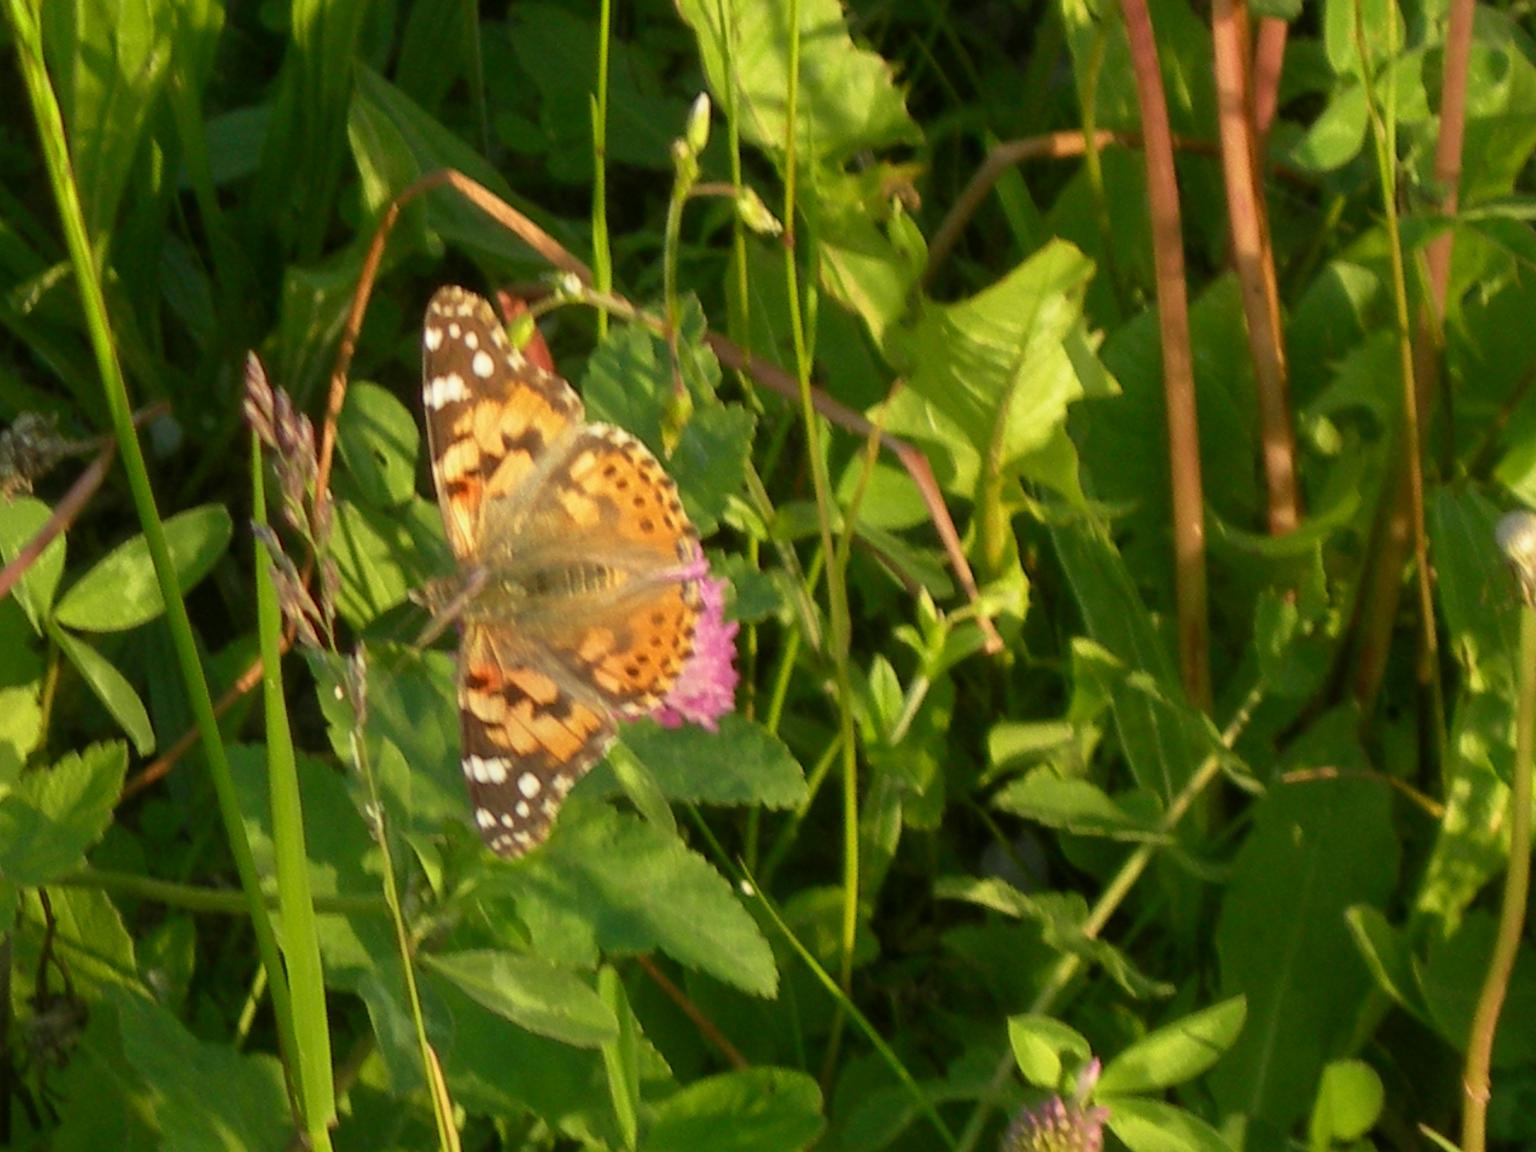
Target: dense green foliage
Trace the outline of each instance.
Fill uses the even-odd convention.
[[[333,0],[7,0],[0,302],[0,554],[20,577],[0,602],[0,893],[9,1006],[0,1072],[0,1141],[18,1148],[497,1148],[740,1152],[1062,1148],[1019,1112],[1052,1097],[1129,1149],[1423,1148],[1460,1138],[1472,1021],[1499,937],[1519,950],[1493,1049],[1489,1147],[1536,1144],[1536,965],[1498,904],[1510,853],[1522,610],[1493,531],[1501,509],[1536,501],[1536,246],[1529,227],[1536,63],[1528,16],[1478,7],[1469,52],[1446,51],[1447,6],[1383,0],[1268,1],[1251,13],[1256,39],[1284,50],[1274,119],[1255,143],[1265,219],[1239,205],[1217,147],[1226,6],[1150,5],[1178,176],[1178,217],[1158,180],[1140,5],[688,0],[623,5]],[[425,614],[409,596],[448,564],[420,433],[420,313],[446,282],[535,299],[541,334],[594,417],[628,428],[667,461],[739,625],[737,709],[714,732],[637,722],[569,797],[549,844],[518,861],[493,859],[473,832],[461,774],[452,637],[417,649]],[[516,208],[522,227],[444,184],[410,197],[372,266],[375,231],[413,181],[447,168]],[[247,351],[294,406],[266,412],[264,457],[246,419]],[[1442,217],[1446,93],[1465,97],[1457,212]],[[1181,356],[1192,366],[1199,442],[1169,453]],[[993,145],[1061,132],[1055,149],[1023,147],[966,195]],[[1171,219],[1183,265],[1153,259]],[[343,405],[330,377],[354,334]],[[1280,327],[1265,343],[1265,275]]]

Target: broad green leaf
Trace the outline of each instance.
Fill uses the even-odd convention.
[[[126,771],[127,753],[123,743],[93,744],[82,753],[70,753],[51,766],[25,774],[12,793],[0,801],[0,877],[22,886],[43,886],[82,864],[85,850],[101,838],[110,822]]]
[[[75,630],[87,632],[115,632],[134,628],[158,617],[165,608],[145,538],[141,534],[118,546],[80,578],[62,597],[54,614],[57,622]],[[209,572],[229,545],[233,527],[228,509],[220,505],[207,505],[175,515],[164,522],[165,536],[180,591],[185,594]]]
[[[1299,739],[1283,768],[1293,770],[1326,765],[1333,778],[1275,784],[1256,809],[1253,830],[1239,853],[1223,901],[1216,937],[1223,993],[1247,996],[1249,1024],[1227,1057],[1215,1068],[1210,1079],[1219,1105],[1285,1128],[1305,1114],[1325,1060],[1351,1037],[1369,979],[1350,938],[1344,913],[1356,903],[1383,904],[1392,896],[1400,847],[1393,831],[1390,794],[1366,776],[1366,761],[1356,742],[1357,718],[1342,710],[1323,719]]]
[[[875,54],[856,47],[848,33],[838,0],[806,0],[799,4],[799,87],[796,104],[796,148],[800,164],[813,167],[845,160],[860,152],[919,142],[921,132],[908,115],[889,64]],[[717,108],[737,108],[742,138],[783,164],[787,139],[787,98],[791,46],[789,35],[791,7],[786,0],[682,0],[678,10],[696,35],[704,69]]]
[[[151,1098],[166,1150],[222,1149],[276,1152],[287,1145],[292,1130],[281,1065],[268,1054],[245,1055],[227,1044],[201,1042],[164,1008],[144,997],[124,993],[113,998],[120,1020],[123,1058],[134,1073],[134,1079]]]
[[[1084,1065],[1092,1058],[1092,1049],[1086,1038],[1069,1026],[1051,1017],[1037,1014],[1024,1014],[1008,1018],[1008,1034],[1011,1047],[1020,1071],[1028,1083],[1055,1091],[1061,1087],[1064,1054],[1070,1057],[1073,1064]]]
[[[664,951],[686,967],[695,968],[756,996],[772,996],[779,980],[772,955],[757,925],[739,903],[726,879],[681,843],[654,828],[610,815],[586,820],[563,820],[548,844],[517,872],[513,894],[519,904],[545,905],[538,915],[572,917],[590,922],[598,943],[607,951]]]
[[[144,704],[132,686],[113,664],[88,644],[59,627],[50,627],[50,635],[93,692],[133,742],[139,756],[149,756],[155,748],[156,738]]]
[[[616,1038],[618,1026],[612,1012],[596,993],[573,972],[533,956],[484,950],[422,955],[422,962],[486,1007],[530,1031],[579,1047],[597,1047]]]
[[[693,1082],[656,1106],[642,1148],[646,1152],[796,1152],[811,1147],[825,1130],[822,1096],[813,1078],[799,1071],[775,1068],[752,1068],[721,1074]]]
[[[717,733],[692,725],[670,730],[650,723],[625,726],[622,741],[645,763],[667,796],[674,800],[723,805],[750,805],[783,810],[803,803],[806,793],[804,773],[782,741],[759,724],[735,712],[722,717]]]
[[[1309,1134],[1313,1147],[1326,1148],[1360,1139],[1374,1127],[1381,1114],[1384,1101],[1384,1089],[1380,1078],[1370,1066],[1359,1060],[1343,1060],[1330,1063],[1324,1070],[1309,1127]]]
[[[1404,41],[1402,17],[1394,0],[1325,0],[1323,7],[1323,41],[1328,61],[1336,74],[1359,76],[1362,70],[1360,49],[1363,44],[1369,56],[1367,65],[1373,72],[1393,49],[1401,51]]]
[[[1364,87],[1359,84],[1350,84],[1332,97],[1301,139],[1290,149],[1288,160],[1308,172],[1325,173],[1337,170],[1357,157],[1364,146],[1368,119],[1368,107]]]
[[[1088,780],[1077,778],[1064,778],[1051,768],[1042,767],[1007,785],[992,798],[993,805],[1012,814],[1076,834],[1134,841],[1166,841],[1167,835],[1159,831],[1159,813],[1145,804],[1137,805],[1139,812],[1125,806]]]
[[[18,582],[13,593],[25,612],[35,631],[42,636],[65,563],[66,539],[61,532],[32,562]],[[28,496],[0,502],[0,553],[7,565],[11,563],[50,518],[51,510],[41,502]]]
[[[392,393],[368,381],[353,381],[349,385],[344,406],[337,425],[337,448],[364,500],[378,509],[390,509],[406,503],[415,495],[416,467],[421,439],[415,416]]]
[[[94,236],[111,235],[120,198],[137,170],[135,162],[146,124],[157,107],[160,90],[174,61],[176,7],[151,0],[77,0],[71,3],[43,5],[44,43],[67,127],[72,168],[88,232]]]
[[[1085,521],[1052,526],[1051,537],[1092,642],[1073,641],[1074,678],[1103,680],[1111,693],[1117,732],[1136,782],[1168,803],[1208,755],[1223,753],[1209,720],[1190,706],[1163,637],[1159,635],[1122,558],[1100,525]],[[1151,681],[1150,690],[1141,690],[1123,670]],[[1117,675],[1113,663],[1122,666]]]
[[[1194,1079],[1211,1067],[1231,1046],[1241,1032],[1247,1007],[1241,997],[1235,997],[1161,1026],[1128,1046],[1104,1066],[1095,1091],[1107,1094],[1149,1094]]]
[[[685,426],[671,455],[664,463],[677,484],[693,522],[701,537],[714,535],[731,504],[744,486],[756,422],[751,412],[741,405],[715,405],[696,411]]]
[[[1085,395],[1101,393],[1110,387],[1082,339],[1082,300],[1093,268],[1074,246],[1058,242],[1047,245],[996,283],[967,300],[946,305],[929,302],[893,354],[907,372],[907,387],[887,409],[887,426],[893,431],[938,444],[948,459],[946,485],[969,494],[978,481],[983,459],[994,458],[1004,476],[1022,475],[1049,484],[1068,498],[1080,498],[1073,454],[1065,430],[1068,405]],[[1061,451],[1074,463],[1064,474],[1052,453]]]
[[[1137,1097],[1112,1097],[1105,1095],[1095,1097],[1095,1103],[1109,1109],[1108,1128],[1133,1152],[1234,1152],[1233,1146],[1215,1129],[1189,1112],[1161,1101]]]

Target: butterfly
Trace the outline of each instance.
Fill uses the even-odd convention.
[[[430,596],[436,608],[455,617],[460,629],[458,676],[462,766],[480,835],[495,853],[516,858],[544,842],[565,796],[614,738],[618,721],[641,717],[660,705],[692,654],[700,606],[699,541],[671,478],[645,444],[616,426],[585,421],[582,401],[566,381],[515,350],[487,300],[451,285],[432,296],[423,327],[423,403],[435,486],[457,572]]]

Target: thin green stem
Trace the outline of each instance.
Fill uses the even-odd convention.
[[[1421,414],[1412,343],[1407,277],[1397,205],[1396,162],[1396,69],[1388,68],[1384,118],[1372,77],[1371,49],[1375,42],[1367,35],[1359,1],[1355,0],[1354,35],[1374,145],[1392,279],[1402,404],[1401,467],[1405,468],[1409,518],[1415,558],[1421,634],[1418,680],[1427,688],[1431,704],[1435,754],[1443,774],[1450,764],[1443,683],[1439,671],[1439,648],[1425,518]],[[1395,20],[1387,20],[1388,56],[1396,55]]]
[[[1492,1050],[1499,1020],[1523,934],[1530,884],[1530,863],[1532,850],[1533,746],[1536,742],[1536,607],[1526,601],[1521,608],[1519,684],[1514,772],[1510,797],[1510,839],[1509,858],[1497,936],[1471,1026],[1463,1083],[1466,1100],[1461,1143],[1463,1152],[1484,1152],[1486,1145],[1486,1117],[1491,1092],[1490,1073]]]
[[[264,550],[258,545],[255,551],[255,578],[259,641],[263,664],[262,676],[267,768],[284,955],[291,984],[301,1074],[299,1078],[307,1135],[314,1148],[330,1149],[329,1131],[336,1118],[334,1087],[331,1076],[332,1058],[324,979],[304,831],[296,761],[283,688],[281,614]],[[267,523],[261,443],[254,430],[250,435],[251,468],[254,518],[260,526]]]
[[[597,73],[597,89],[591,109],[594,158],[594,175],[592,217],[593,279],[596,291],[611,295],[613,288],[613,276],[611,246],[606,210],[606,134],[609,104],[609,85],[612,27],[612,0],[600,0]],[[607,334],[608,318],[606,311],[598,310],[598,335],[600,339]]]

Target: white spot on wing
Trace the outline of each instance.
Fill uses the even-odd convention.
[[[541,790],[541,784],[538,778],[531,772],[524,772],[518,779],[517,784],[519,791],[526,797],[530,799],[538,795]]]
[[[483,349],[476,352],[472,362],[472,369],[475,375],[482,379],[489,379],[495,370],[495,362],[492,356]]]
[[[424,389],[426,406],[434,410],[440,409],[449,403],[460,402],[469,398],[470,393],[462,377],[457,372],[431,378]]]
[[[424,330],[424,345],[430,351],[436,352],[443,344],[444,336],[442,328],[432,325],[427,325]]]

